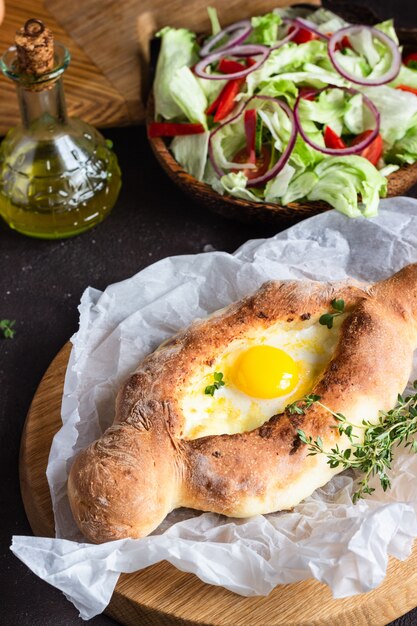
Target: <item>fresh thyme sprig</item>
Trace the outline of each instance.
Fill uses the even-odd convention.
[[[13,338],[15,334],[15,330],[13,327],[15,324],[15,320],[14,320],[2,319],[4,320],[0,320],[0,329],[3,333],[4,338],[8,339],[12,339]]]
[[[306,409],[310,407],[314,403],[318,402],[320,400],[320,396],[314,394],[310,394],[303,397],[301,401],[296,401],[286,406],[286,410],[291,414],[304,414]]]
[[[214,396],[215,391],[219,389],[223,386],[225,385],[225,383],[223,379],[223,373],[219,372],[214,372],[214,383],[211,385],[206,386],[205,390],[205,394],[209,395]]]
[[[344,469],[352,468],[363,472],[364,476],[358,484],[358,489],[353,495],[353,502],[356,502],[366,494],[371,494],[375,489],[369,486],[370,478],[377,475],[384,491],[391,487],[391,482],[388,475],[393,457],[393,448],[403,443],[417,454],[417,439],[412,438],[417,432],[417,394],[404,397],[399,394],[396,406],[388,412],[380,411],[377,424],[373,424],[369,421],[363,420],[361,424],[353,424],[342,414],[333,412],[320,402],[320,397],[316,402],[325,409],[332,413],[338,423],[334,426],[338,431],[340,435],[346,435],[352,447],[342,450],[337,443],[330,451],[325,451],[321,437],[314,440],[301,429],[297,430],[300,440],[307,445],[309,452],[308,456],[313,456],[317,454],[325,454],[328,458],[327,462],[332,469],[340,466]],[[363,430],[363,443],[355,442],[354,439],[359,437],[352,432],[355,427]],[[417,390],[417,380],[413,386]]]
[[[332,329],[333,325],[334,318],[339,316],[343,314],[345,307],[345,303],[343,299],[332,299],[331,303],[332,308],[337,312],[333,313],[326,313],[322,315],[319,319],[319,324],[327,326],[328,329]]]

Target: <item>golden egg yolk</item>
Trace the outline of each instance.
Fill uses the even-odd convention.
[[[253,397],[268,399],[287,395],[297,386],[299,378],[299,369],[295,361],[283,350],[267,345],[258,345],[250,348],[241,353],[232,366],[229,377],[235,386],[242,392]]]

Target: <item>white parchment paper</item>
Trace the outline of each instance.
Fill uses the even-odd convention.
[[[73,522],[66,494],[67,473],[74,455],[96,438],[113,421],[114,401],[119,386],[145,355],[195,318],[202,317],[256,290],[266,279],[293,279],[338,280],[350,277],[371,282],[385,278],[408,263],[417,262],[417,201],[405,198],[382,200],[378,218],[349,220],[335,211],[311,218],[269,239],[246,242],[234,255],[212,252],[164,259],[124,281],[108,287],[103,293],[88,287],[80,303],[80,329],[72,339],[73,347],[66,377],[62,409],[63,426],[54,438],[47,471],[55,515],[57,538],[14,537],[11,550],[38,575],[64,592],[86,620],[103,611],[109,601],[120,573],[134,571],[166,559],[181,570],[196,574],[201,580],[247,596],[268,594],[277,584],[293,582],[313,577],[329,585],[334,596],[340,598],[365,592],[379,585],[384,578],[389,554],[403,560],[409,555],[417,530],[417,456],[399,450],[392,470],[393,488],[385,494],[378,486],[374,496],[353,506],[351,497],[354,475],[348,472],[338,476],[291,511],[241,520],[187,510],[174,511],[152,536],[93,545],[84,542]],[[411,377],[417,377],[417,366]]]

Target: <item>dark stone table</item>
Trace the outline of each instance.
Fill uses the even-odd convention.
[[[267,237],[275,234],[276,228],[261,225],[251,226],[228,221],[210,213],[184,196],[159,169],[148,147],[144,128],[135,128],[106,131],[105,135],[113,140],[123,173],[123,187],[117,206],[105,222],[91,231],[73,239],[51,242],[27,238],[9,230],[4,223],[0,222],[0,318],[16,319],[16,337],[12,340],[0,340],[0,625],[5,626],[54,626],[82,624],[74,608],[61,593],[33,575],[9,550],[12,534],[30,534],[31,530],[25,515],[20,495],[18,473],[18,457],[21,431],[31,399],[46,369],[55,355],[78,327],[77,307],[82,293],[88,285],[102,290],[109,284],[126,278],[150,264],[169,255],[199,253],[207,246],[231,252],[250,238]],[[414,0],[384,2],[375,0],[364,4],[375,7],[381,16],[396,15],[404,25],[417,24],[417,12]],[[417,609],[393,623],[397,626],[417,624]],[[103,615],[89,622],[101,626],[117,623]],[[417,198],[417,187],[409,193]]]

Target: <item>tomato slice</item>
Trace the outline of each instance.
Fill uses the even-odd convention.
[[[336,50],[342,51],[343,50],[349,48],[349,49],[353,49],[350,41],[346,34],[336,46]]]
[[[246,69],[246,65],[240,63],[230,59],[222,58],[219,63],[218,68],[219,71],[226,74],[232,74]]]
[[[217,109],[214,115],[214,122],[219,122],[225,118],[232,111],[235,106],[235,98],[244,82],[245,82],[245,78],[229,80],[221,91],[219,96],[209,108],[206,112],[212,112],[212,108],[217,104]]]
[[[334,131],[332,129],[330,126],[326,126],[324,132],[324,137],[325,147],[332,149],[339,149],[341,150],[347,147],[345,143],[341,137]]]
[[[405,56],[403,60],[404,65],[405,65],[411,69],[416,70],[417,68],[417,52],[413,52]]]
[[[305,43],[315,39],[318,39],[318,35],[317,35],[309,30],[308,29],[300,28],[298,32],[294,36],[291,40],[291,41],[296,43],[299,44]]]
[[[404,91],[417,95],[417,89],[409,86],[407,85],[398,85],[396,88],[396,89]]]
[[[311,87],[306,87],[303,86],[299,87],[299,94],[301,98],[312,101],[315,100],[317,94],[317,90]]]
[[[249,180],[259,177],[263,175],[268,171],[271,158],[271,154],[270,149],[266,146],[262,146],[260,154],[256,156],[255,165],[256,167],[253,169],[244,169],[243,172]],[[238,163],[248,163],[250,158],[246,147],[236,153],[233,159],[233,162]],[[231,170],[235,173],[243,170]]]
[[[383,143],[382,138],[379,133],[375,138],[359,155],[363,157],[370,161],[375,167],[381,157],[383,150]],[[368,130],[355,137],[351,144],[352,145],[356,145],[362,141],[372,133],[372,130]]]
[[[181,123],[159,122],[152,122],[148,128],[148,138],[165,137],[171,137],[187,135],[200,134],[206,132],[202,124],[196,123]]]

